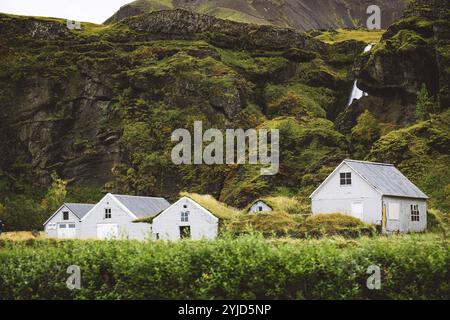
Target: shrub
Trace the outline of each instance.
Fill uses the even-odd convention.
[[[253,236],[237,238],[221,238],[215,241],[191,241],[165,242],[161,241],[142,243],[131,241],[30,240],[26,241],[0,241],[0,299],[7,299],[409,299],[448,299],[450,295],[449,274],[450,251],[448,242],[433,234],[396,236],[354,240],[332,239],[313,240],[269,241]],[[70,290],[66,287],[67,267],[75,264],[81,268],[81,290]],[[381,290],[367,290],[366,283],[368,276],[366,272],[370,264],[381,267]]]
[[[429,209],[427,212],[427,230],[430,232],[441,232],[445,234],[446,234],[449,225],[448,224],[448,217],[442,213],[438,210],[434,209]]]
[[[333,236],[337,235],[347,237],[354,238],[366,235],[367,236],[371,236],[375,234],[375,228],[372,226],[367,224],[356,218],[346,215],[337,213],[335,214],[321,214],[309,217],[301,225],[298,232],[300,237],[314,237]]]
[[[297,224],[293,216],[283,212],[273,211],[275,212],[268,212],[253,214],[244,213],[234,218],[226,224],[225,230],[233,234],[241,235],[246,233],[259,232],[266,236],[284,236],[295,231]]]

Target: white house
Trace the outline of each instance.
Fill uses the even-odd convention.
[[[108,193],[105,197],[96,204],[81,220],[80,238],[85,239],[91,238],[102,239],[106,239],[110,238],[117,239],[125,239],[144,240],[152,237],[152,230],[151,225],[144,223],[135,223],[134,221],[139,219],[152,217],[170,206],[169,202],[163,198],[117,195]]]
[[[362,220],[366,223],[380,225],[383,231],[392,232],[398,231],[403,232],[420,232],[425,230],[427,226],[427,196],[391,164],[378,163],[350,160],[344,160],[311,195],[312,209],[313,214],[330,213],[343,213],[351,215]]]
[[[183,197],[176,202],[171,206],[163,211],[153,219],[152,224],[154,239],[173,240],[177,240],[183,238],[189,238],[194,240],[205,239],[213,239],[218,236],[219,219],[209,211],[193,200],[187,197]]]
[[[263,200],[257,200],[252,204],[248,210],[249,213],[256,213],[269,212],[273,211],[273,208]]]
[[[48,237],[59,238],[79,238],[81,233],[81,219],[95,206],[92,204],[86,204],[68,203],[64,203],[44,224],[44,229],[45,233]]]

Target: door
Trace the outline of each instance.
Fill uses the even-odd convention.
[[[58,223],[57,236],[58,238],[67,239],[76,237],[76,227],[75,223],[60,223],[59,225]]]
[[[119,234],[118,231],[118,225],[116,224],[98,224],[97,227],[97,238],[100,239],[117,239]]]
[[[191,237],[191,230],[190,226],[181,226],[180,229],[180,238],[183,239],[190,239]]]
[[[363,220],[363,215],[364,207],[363,202],[354,202],[353,204],[352,202],[351,208],[352,212],[352,216],[361,220]]]

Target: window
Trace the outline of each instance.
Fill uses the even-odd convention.
[[[187,208],[187,205],[183,205],[183,208]]]
[[[342,186],[347,185],[351,185],[352,183],[351,173],[349,172],[345,173],[340,173],[340,185]]]
[[[258,209],[258,211],[262,212],[263,211],[263,207],[261,206],[259,206]]]
[[[189,220],[189,211],[184,211],[186,212],[181,212],[181,222],[188,222]]]
[[[69,212],[68,211],[64,211],[63,214],[63,220],[69,220]]]
[[[111,208],[105,208],[105,219],[111,219],[112,217],[112,212]]]
[[[76,225],[74,224],[70,224],[67,226],[71,229],[77,228],[76,227]]]
[[[66,224],[59,224],[59,228],[61,229],[65,229],[66,228]]]
[[[420,220],[420,215],[418,205],[411,205],[411,221],[414,221],[419,222]]]

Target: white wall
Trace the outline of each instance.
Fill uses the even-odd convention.
[[[70,224],[74,223],[76,226],[76,237],[79,237],[81,230],[81,224],[78,217],[70,211],[68,207],[64,206],[62,206],[52,218],[45,224],[44,229],[45,233],[47,237],[56,238],[57,238],[57,228],[56,228],[52,230],[49,229],[49,224],[57,224],[61,223]],[[66,212],[65,211],[69,212],[69,220],[63,220],[63,212]]]
[[[254,204],[253,204],[249,210],[250,214],[251,213],[265,212],[272,211],[272,208],[262,201],[259,201]],[[259,211],[259,207],[262,207],[262,211]]]
[[[119,227],[119,239],[127,239],[144,240],[151,237],[151,225],[146,223],[133,223],[132,221],[136,219],[135,217],[131,216],[128,212],[112,195],[108,194],[84,217],[82,221],[81,238],[86,239],[92,238],[93,239],[97,238],[97,224],[117,224]],[[111,208],[112,218],[110,219],[105,219],[105,208]]]
[[[382,196],[376,191],[354,171],[349,166],[344,163],[341,167],[332,174],[328,180],[312,197],[312,210],[313,214],[330,213],[344,213],[350,215],[352,214],[352,203],[360,202],[364,205],[362,220],[370,224],[381,224],[382,214]],[[340,186],[340,172],[352,172],[352,182],[351,186]]]
[[[219,219],[215,217],[205,209],[189,198],[183,197],[153,220],[153,235],[155,239],[159,234],[159,239],[168,240],[176,240],[180,239],[180,226],[189,226],[191,229],[191,239],[198,240],[203,238],[208,239],[213,239],[217,237],[218,231],[218,225]],[[189,210],[189,222],[181,222],[181,212]]]
[[[426,230],[427,226],[427,204],[425,200],[417,199],[395,197],[391,197],[385,196],[383,199],[383,204],[386,208],[387,221],[386,228],[387,232],[394,232],[398,231],[403,232],[421,232]],[[395,203],[399,205],[399,215],[398,219],[393,220],[390,212],[389,211],[389,203]],[[420,221],[411,221],[411,213],[410,206],[413,205],[419,205]]]

